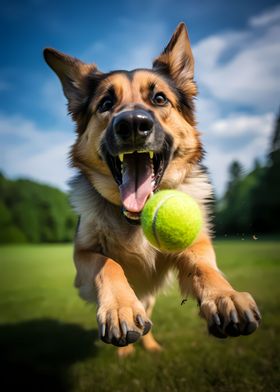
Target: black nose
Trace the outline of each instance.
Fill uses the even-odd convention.
[[[138,110],[125,111],[116,116],[113,121],[113,128],[115,133],[121,140],[126,141],[132,141],[135,143],[140,142],[144,140],[153,132],[154,126],[154,122],[153,118],[150,113],[146,111],[141,109],[136,109]]]

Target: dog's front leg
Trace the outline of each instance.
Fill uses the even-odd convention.
[[[117,262],[100,254],[94,253],[89,250],[75,249],[74,258],[77,271],[75,286],[79,288],[81,297],[88,301],[96,301],[97,305],[97,319],[100,338],[106,343],[109,343],[120,347],[125,346],[138,340],[140,336],[145,334],[151,329],[151,322],[147,317],[143,306],[136,296],[129,284],[122,268]]]
[[[177,266],[179,271],[179,281],[182,293],[184,295],[192,294],[197,298],[200,308],[200,315],[207,320],[209,332],[215,336],[220,338],[224,338],[228,336],[248,335],[255,331],[259,325],[261,317],[255,301],[249,293],[245,292],[236,292],[218,269],[216,263],[214,250],[212,246],[211,241],[206,234],[202,234],[198,240],[179,257]]]

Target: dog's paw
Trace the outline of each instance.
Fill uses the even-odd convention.
[[[241,335],[248,335],[254,332],[259,326],[261,319],[260,313],[254,300],[250,294],[245,292],[229,291],[231,292],[219,293],[214,295],[210,295],[202,299],[200,306],[200,314],[207,320],[209,333],[219,338],[225,338],[229,336],[235,337]]]
[[[97,318],[99,334],[100,339],[104,342],[110,344],[120,347],[126,346],[129,344],[134,343],[142,336],[148,333],[152,325],[151,321],[147,318],[146,313],[141,302],[136,299],[132,302],[128,303],[120,303],[116,300],[113,304],[103,304],[99,306],[97,313]]]

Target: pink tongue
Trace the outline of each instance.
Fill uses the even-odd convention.
[[[148,153],[135,153],[131,154],[124,154],[123,165],[122,183],[119,188],[122,202],[124,207],[127,211],[134,212],[141,212],[149,195],[150,195],[153,189],[152,184],[152,175],[153,173],[151,161]]]

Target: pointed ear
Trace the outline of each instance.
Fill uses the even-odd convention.
[[[86,64],[79,60],[75,58],[68,55],[62,53],[54,49],[50,48],[46,48],[43,53],[46,62],[50,66],[60,79],[63,89],[65,95],[69,102],[69,108],[72,112],[74,108],[78,106],[85,97],[86,89],[86,77],[90,74],[99,73],[95,64]]]
[[[172,78],[179,86],[184,84],[184,82],[192,80],[194,75],[194,62],[187,30],[184,23],[180,23],[177,27],[171,39],[166,47],[159,57],[155,59],[153,64],[153,68],[162,72],[169,74]]]

